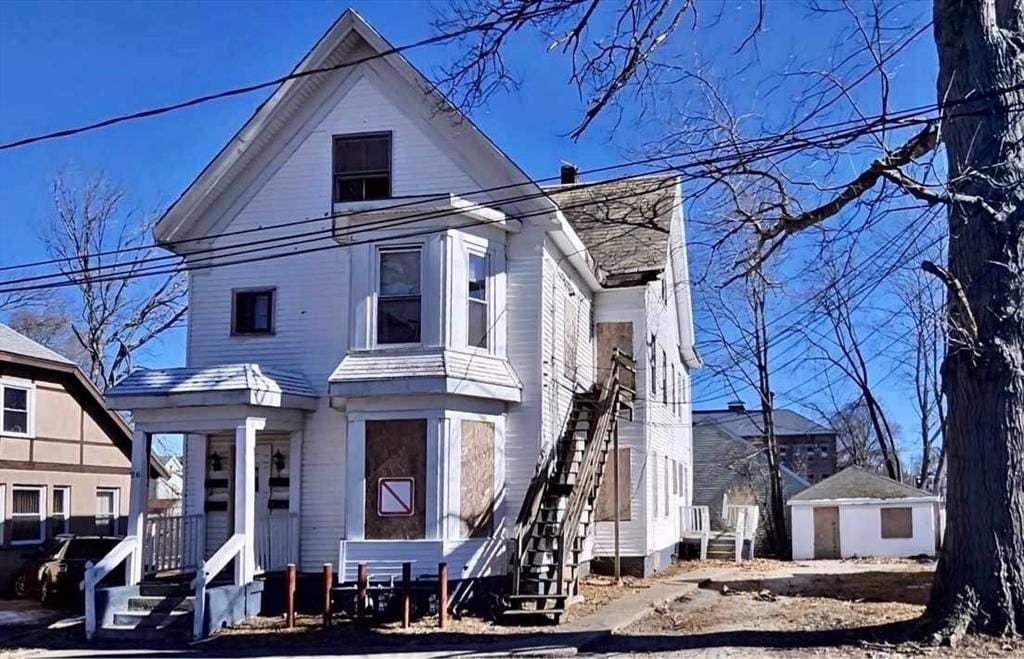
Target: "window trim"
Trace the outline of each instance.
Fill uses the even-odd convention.
[[[21,438],[35,438],[36,387],[35,382],[19,378],[7,377],[0,377],[0,435]],[[8,387],[27,391],[26,406],[27,428],[26,432],[8,431],[4,429],[6,409],[4,403],[4,392]]]
[[[330,183],[331,187],[330,198],[333,204],[359,203],[381,199],[394,199],[394,140],[393,131],[368,131],[364,132],[331,134],[331,162]],[[387,136],[388,142],[388,158],[387,169],[388,189],[387,196],[382,198],[352,200],[339,200],[336,195],[338,175],[336,171],[336,143],[342,139],[351,139],[381,137]],[[359,174],[345,176],[351,178],[360,178]],[[362,174],[372,174],[375,170],[367,170]]]
[[[71,486],[67,485],[56,485],[51,488],[52,491],[49,502],[49,520],[52,526],[54,520],[58,519],[62,521],[62,530],[58,531],[52,531],[54,536],[64,533],[69,533],[71,516],[70,512],[71,500]],[[64,510],[58,515],[53,509],[54,504],[57,498],[56,495],[57,490],[64,492],[63,501]]]
[[[11,539],[9,544],[13,546],[34,545],[44,542],[46,537],[47,501],[47,489],[45,485],[35,485],[15,484],[10,487],[12,508],[10,517],[11,525],[10,533]],[[22,539],[16,541],[13,537],[15,519],[22,518],[28,519],[32,515],[28,513],[15,513],[13,509],[15,495],[16,491],[36,491],[39,495],[39,510],[37,514],[38,524],[38,537],[34,539]]]
[[[231,289],[231,336],[249,337],[256,336],[272,336],[276,334],[276,320],[277,286],[262,286],[260,287],[243,287]],[[270,293],[269,330],[245,331],[240,331],[237,326],[238,298],[240,294],[249,294]]]
[[[493,304],[493,286],[492,259],[488,249],[468,246],[465,251],[466,279],[466,336],[465,345],[467,350],[484,354],[488,354],[492,351],[495,325],[492,314]],[[486,325],[485,330],[485,346],[478,346],[471,344],[469,328],[471,315],[469,311],[473,304],[483,304],[485,308]],[[471,297],[469,293],[469,285],[471,273],[470,261],[473,256],[483,258],[485,271],[484,284],[485,297],[482,301]]]
[[[423,306],[425,274],[425,259],[426,247],[424,243],[412,243],[410,244],[387,244],[377,245],[374,251],[373,276],[373,289],[372,312],[370,334],[370,345],[375,349],[383,349],[387,350],[399,348],[419,347],[424,345],[424,306]],[[381,296],[381,263],[383,253],[418,252],[419,256],[419,291],[418,296],[420,303],[420,318],[419,341],[400,343],[380,343],[379,338],[379,303]],[[387,299],[398,298],[413,298],[409,296],[387,296]]]
[[[99,500],[99,494],[109,492],[113,493],[113,501],[111,518],[110,534],[115,536],[119,534],[120,502],[120,488],[109,486],[97,486],[95,489],[95,501],[94,524],[97,528],[100,519]]]

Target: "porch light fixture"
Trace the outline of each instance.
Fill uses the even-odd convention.
[[[284,455],[283,455],[278,448],[272,456],[274,462],[274,466],[279,474],[283,471],[286,465],[286,459]]]
[[[209,457],[212,472],[213,471],[221,471],[223,464],[223,459],[218,452],[213,452]]]

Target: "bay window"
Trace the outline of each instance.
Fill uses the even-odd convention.
[[[467,312],[468,322],[467,343],[471,347],[488,349],[489,330],[489,306],[488,301],[487,278],[488,265],[486,256],[480,254],[470,253],[468,259],[468,308]]]
[[[421,342],[421,250],[418,248],[381,251],[379,255],[379,276],[377,300],[376,337],[377,344],[413,344]]]

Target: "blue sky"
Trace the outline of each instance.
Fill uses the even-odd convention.
[[[346,6],[353,6],[395,45],[429,37],[433,6],[425,2],[53,2],[37,3],[0,1],[0,140],[5,141],[279,76],[290,69]],[[0,153],[0,261],[6,264],[45,257],[38,231],[48,217],[47,177],[64,166],[103,172],[127,189],[136,208],[153,213],[173,200],[266,96],[266,91],[69,138]],[[566,137],[580,116],[582,104],[575,89],[568,84],[566,61],[555,55],[545,55],[539,37],[530,34],[517,40],[509,61],[525,83],[518,91],[499,95],[472,118],[534,178],[555,175],[560,158],[571,160],[586,169],[620,161],[656,134],[656,124],[612,130],[610,121],[601,122],[577,144]],[[761,97],[754,82],[766,72],[776,72],[810,56],[829,59],[837,32],[835,19],[809,21],[802,3],[776,1],[754,55],[730,80],[734,97],[744,99],[751,109],[779,99]],[[934,48],[928,34],[899,58],[892,106],[909,107],[934,101]],[[728,53],[746,28],[748,15],[738,3],[721,4],[722,19],[713,30],[702,32],[699,48],[685,32],[677,54],[683,65]],[[144,357],[150,365],[183,363],[183,331],[170,335]],[[453,55],[450,46],[411,50],[407,56],[427,74]],[[889,392],[899,422],[908,427],[914,422],[905,405],[906,396],[894,385]],[[702,385],[699,378],[694,399],[712,404],[719,387]],[[927,11],[928,3],[919,0],[905,3],[908,21]],[[878,91],[869,83],[861,90],[867,100]],[[784,376],[779,388],[792,384]],[[728,65],[717,72],[728,75]]]

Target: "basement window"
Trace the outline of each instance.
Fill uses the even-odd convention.
[[[274,311],[275,289],[270,289],[261,289],[239,290],[233,291],[233,320],[232,333],[237,335],[274,334]]]
[[[391,133],[374,133],[370,134],[335,136],[333,143],[333,169],[334,181],[333,198],[334,202],[360,201],[389,198],[391,194]]]

